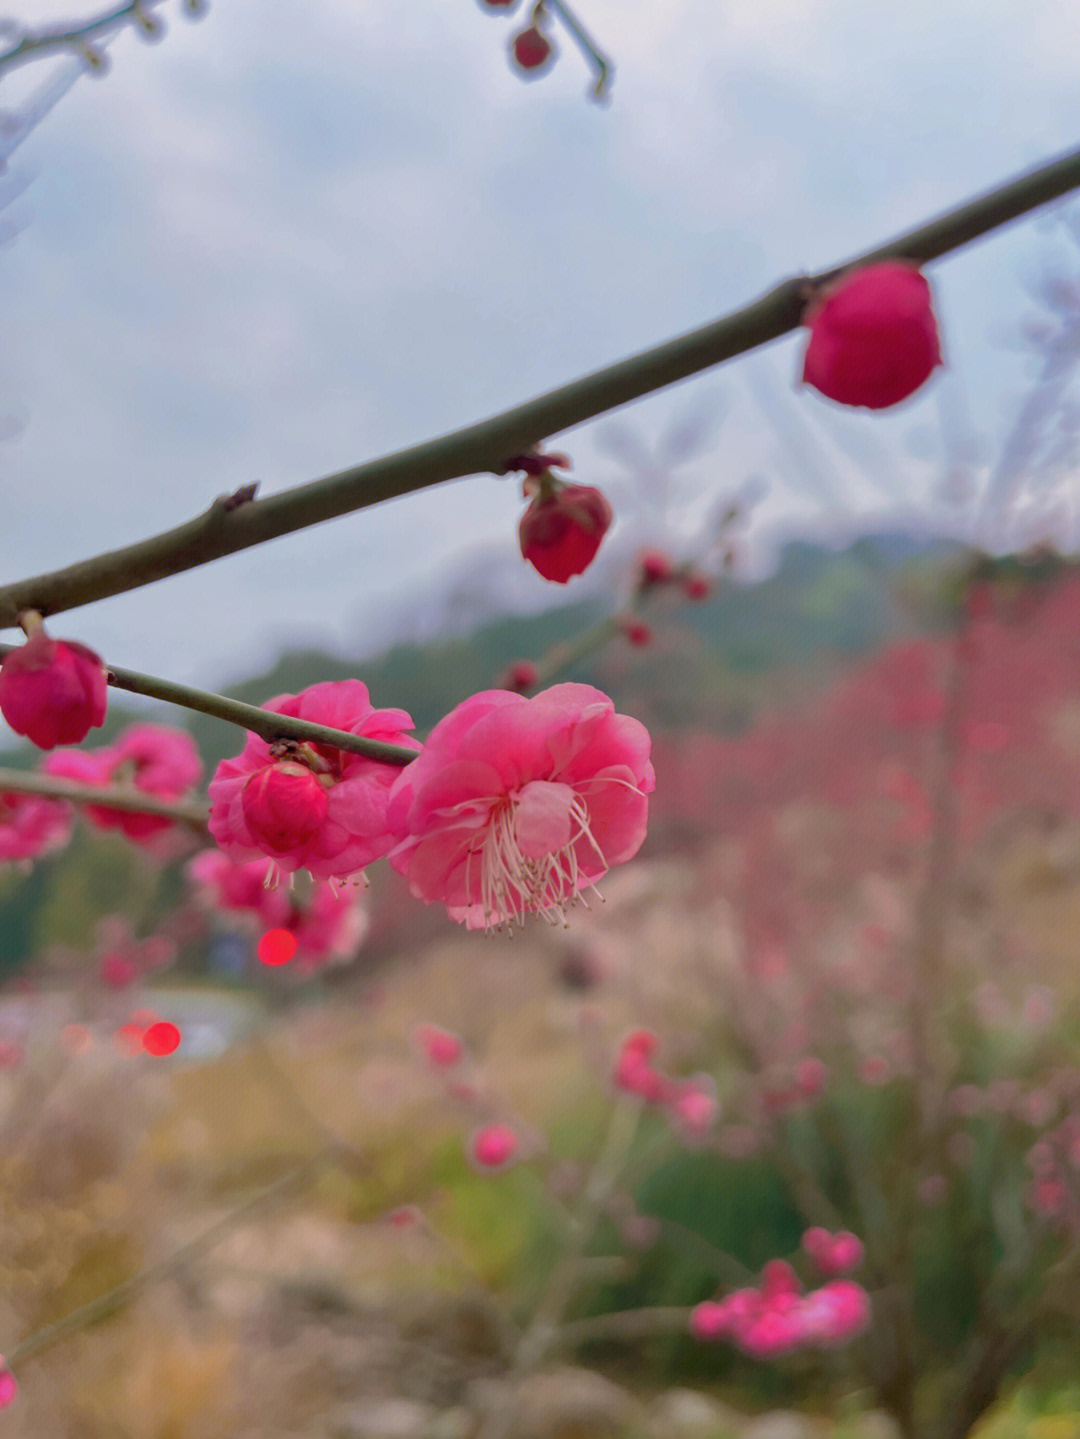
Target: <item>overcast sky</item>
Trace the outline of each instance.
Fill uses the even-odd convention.
[[[830,265],[1080,142],[1080,33],[1073,0],[923,0],[888,8],[841,0],[577,0],[578,14],[617,65],[610,106],[587,102],[588,70],[566,35],[551,73],[525,84],[507,66],[506,42],[522,21],[489,13],[475,0],[212,1],[208,15],[190,24],[168,0],[168,34],[152,46],[126,30],[111,44],[109,74],[79,79],[13,155],[4,184],[17,234],[0,252],[4,302],[0,411],[20,433],[0,444],[4,574],[13,578],[56,567],[191,518],[217,495],[256,479],[265,495],[458,427],[714,318],[795,272]],[[797,336],[619,413],[558,438],[581,481],[618,486],[632,447],[656,450],[671,425],[691,418],[698,429],[664,515],[623,509],[623,525],[666,526],[677,549],[717,498],[759,476],[769,485],[758,527],[901,509],[964,527],[938,496],[953,451],[981,484],[1036,372],[1018,337],[1042,274],[1070,253],[1057,227],[1027,220],[932,267],[950,369],[892,415],[838,414],[810,392],[796,393]],[[426,594],[472,555],[477,572],[505,573],[508,599],[537,603],[545,583],[513,562],[520,494],[514,481],[479,477],[350,516],[58,619],[53,632],[88,642],[115,664],[218,687],[263,665],[283,642],[304,637],[338,648],[381,638],[399,597]],[[4,82],[0,105],[16,115],[66,61],[24,67]],[[21,0],[12,13],[33,24],[95,13],[86,0]]]

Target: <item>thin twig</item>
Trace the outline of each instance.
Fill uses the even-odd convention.
[[[148,12],[162,0],[128,0],[114,8],[82,24],[49,28],[33,32],[26,32],[18,42],[0,55],[0,76],[19,65],[64,50],[74,53],[83,53],[91,40],[97,37],[108,36],[131,21],[146,27]]]
[[[199,802],[165,801],[129,788],[94,786],[41,773],[2,768],[0,772],[0,794],[17,793],[33,795],[80,804],[91,804],[110,809],[157,816],[187,824],[199,829],[206,829],[207,807]]]
[[[34,609],[46,616],[127,591],[329,519],[466,475],[505,472],[507,458],[528,452],[550,436],[770,342],[799,327],[808,297],[839,272],[892,256],[923,263],[938,258],[1080,186],[1080,151],[1073,151],[815,277],[798,277],[782,282],[759,299],[710,324],[600,370],[475,425],[266,498],[238,504],[221,499],[194,520],[150,538],[62,569],[0,587],[0,626],[14,626],[19,611]]]

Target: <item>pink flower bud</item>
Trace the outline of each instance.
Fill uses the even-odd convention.
[[[692,573],[687,576],[683,583],[684,593],[689,600],[696,601],[701,601],[707,598],[711,591],[711,583],[708,577],[699,573]]]
[[[244,819],[253,838],[271,854],[286,854],[301,847],[311,840],[321,827],[328,809],[328,794],[313,772],[305,766],[293,761],[279,761],[253,773],[245,783],[242,793],[242,807]]]
[[[567,583],[572,576],[583,573],[594,559],[600,544],[614,517],[610,503],[600,491],[592,487],[560,484],[553,488],[542,488],[531,501],[519,522],[519,541],[522,555],[544,578],[557,583]]]
[[[639,561],[639,586],[643,589],[669,582],[673,578],[674,572],[673,563],[668,555],[658,550],[646,550],[641,555]]]
[[[107,708],[106,672],[102,661],[92,650],[78,643],[53,640],[39,627],[22,646],[8,652],[0,667],[0,709],[11,728],[45,750],[81,742],[92,727],[101,727]]]
[[[822,1266],[824,1272],[833,1275],[838,1275],[850,1272],[861,1264],[864,1254],[864,1247],[862,1241],[849,1231],[842,1231],[834,1235],[825,1262]]]
[[[489,1169],[500,1168],[507,1164],[518,1150],[519,1144],[518,1136],[513,1129],[506,1125],[494,1124],[482,1128],[474,1134],[470,1143],[470,1152],[475,1163],[482,1168]]]
[[[873,264],[840,277],[810,303],[803,320],[811,332],[804,359],[803,381],[838,403],[880,410],[897,404],[918,390],[942,361],[937,323],[934,315],[929,284],[915,265],[894,260]]]
[[[627,619],[622,622],[622,632],[629,643],[637,647],[646,647],[651,643],[653,636],[653,631],[646,623],[637,620]]]
[[[710,1129],[716,1119],[719,1108],[716,1098],[702,1083],[691,1081],[676,1092],[669,1102],[672,1111],[691,1134],[700,1135]]]
[[[832,1242],[831,1234],[823,1227],[815,1226],[806,1230],[802,1237],[802,1247],[805,1253],[817,1264],[828,1251]]]
[[[517,693],[525,693],[535,686],[538,676],[537,666],[529,660],[521,660],[511,665],[501,686]]]
[[[3,1366],[3,1360],[0,1356],[0,1408],[4,1408],[10,1405],[17,1397],[18,1385],[12,1373]]]
[[[416,1029],[414,1037],[428,1062],[436,1067],[452,1067],[462,1058],[463,1046],[461,1040],[451,1032],[429,1024],[423,1024]]]

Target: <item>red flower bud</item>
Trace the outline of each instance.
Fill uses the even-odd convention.
[[[668,582],[673,578],[674,568],[671,560],[664,552],[657,550],[647,550],[642,553],[639,562],[640,567],[639,584],[642,589]]]
[[[517,35],[512,42],[512,53],[514,61],[518,68],[534,75],[543,72],[554,59],[554,51],[550,42],[536,26],[532,26]]]
[[[635,620],[625,620],[622,625],[622,632],[629,643],[638,647],[645,647],[651,643],[653,636],[652,629],[645,623]]]
[[[285,854],[309,842],[324,822],[328,807],[328,793],[310,769],[294,761],[279,761],[256,772],[246,781],[241,794],[243,816],[253,839],[270,853]]]
[[[557,488],[542,488],[531,501],[518,524],[521,554],[545,579],[565,584],[573,576],[584,572],[595,556],[601,542],[614,517],[610,503],[600,491],[592,487],[560,484]]]
[[[710,595],[711,585],[707,576],[693,572],[685,578],[683,585],[685,595],[689,600],[696,601],[704,600]]]
[[[895,405],[917,391],[942,361],[938,329],[927,280],[914,265],[900,261],[884,261],[847,274],[826,288],[809,306],[802,320],[811,332],[804,359],[803,381],[840,404],[878,409]]]
[[[529,660],[520,660],[511,665],[501,687],[523,694],[533,688],[537,681],[538,673],[536,665]]]
[[[92,650],[78,643],[53,640],[39,627],[22,646],[7,653],[0,668],[0,709],[11,728],[44,749],[81,743],[91,728],[102,726],[107,708],[106,672],[102,661]]]

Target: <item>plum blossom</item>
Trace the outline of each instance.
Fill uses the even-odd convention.
[[[141,722],[126,729],[110,747],[94,751],[65,750],[48,757],[42,768],[48,774],[103,788],[114,785],[169,802],[186,797],[201,778],[202,763],[192,737],[183,730]],[[166,817],[119,810],[96,804],[82,807],[89,821],[102,828],[119,828],[131,840],[145,841],[170,828],[174,822]]]
[[[720,1300],[706,1300],[691,1312],[689,1327],[692,1335],[701,1342],[729,1340],[751,1357],[763,1360],[777,1358],[808,1346],[835,1346],[851,1340],[868,1325],[871,1315],[869,1296],[861,1286],[848,1279],[832,1279],[820,1288],[804,1293],[800,1281],[786,1260],[772,1260],[763,1268],[758,1287],[735,1290]]]
[[[39,626],[24,644],[7,652],[0,667],[0,711],[12,729],[43,749],[81,742],[92,727],[102,726],[107,706],[106,670],[98,654],[76,642],[54,640]]]
[[[220,763],[208,789],[211,802],[209,829],[226,855],[238,861],[269,857],[283,871],[306,869],[321,878],[347,878],[387,852],[395,841],[386,818],[387,800],[401,768],[318,743],[282,741],[274,745],[251,733],[240,756]],[[403,732],[412,728],[412,719],[403,710],[373,710],[366,685],[357,679],[313,685],[298,695],[282,695],[267,702],[262,708],[419,751],[419,743]]]
[[[68,804],[39,796],[19,793],[2,793],[0,797],[0,861],[18,861],[32,859],[66,845],[72,830],[72,810]]]
[[[655,786],[648,731],[636,720],[615,713],[611,699],[589,685],[560,684],[529,699],[503,690],[485,691],[464,701],[434,728],[421,756],[400,773],[391,796],[386,819],[399,840],[388,858],[408,880],[414,897],[445,903],[451,918],[472,928],[499,927],[537,911],[550,919],[565,918],[565,908],[583,888],[593,886],[611,867],[633,858],[645,836],[649,794]]]
[[[565,484],[548,473],[539,479],[526,481],[526,493],[533,496],[519,523],[519,540],[522,556],[547,580],[564,584],[573,576],[583,573],[593,561],[601,543],[614,518],[612,507],[604,495],[594,487]]]
[[[892,407],[918,390],[942,362],[938,329],[928,282],[915,265],[903,261],[889,260],[861,268],[839,278],[810,303],[803,321],[811,332],[804,359],[803,381],[841,404],[877,409]]]
[[[505,1124],[491,1124],[482,1127],[473,1134],[468,1147],[470,1156],[476,1165],[483,1169],[496,1169],[506,1166],[517,1152],[520,1145],[519,1137],[513,1128]]]
[[[188,876],[199,889],[202,900],[210,906],[248,917],[253,927],[262,932],[278,929],[289,932],[296,941],[296,956],[301,970],[354,954],[367,932],[368,918],[357,889],[353,898],[341,894],[327,881],[316,880],[304,897],[296,887],[271,885],[275,863],[267,858],[236,862],[219,850],[208,850],[194,857],[187,866]]]

